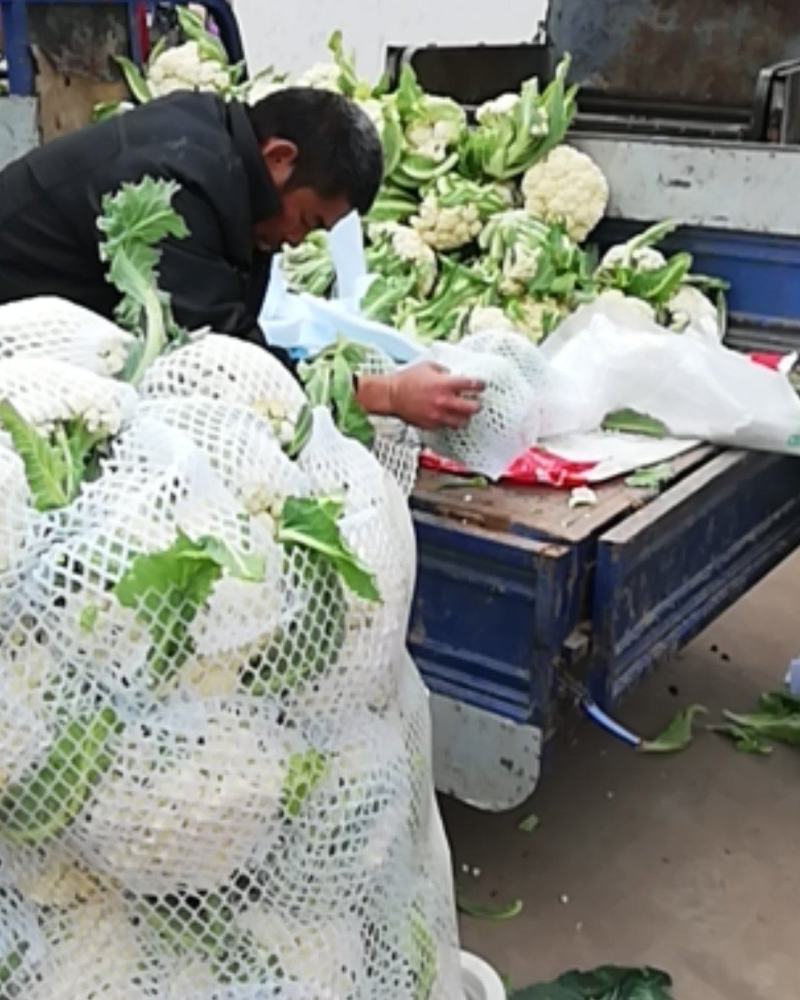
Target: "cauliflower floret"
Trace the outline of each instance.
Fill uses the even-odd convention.
[[[598,269],[599,272],[608,271],[618,267],[629,267],[639,271],[646,271],[657,270],[666,265],[666,259],[662,253],[653,247],[647,246],[632,249],[629,243],[612,246],[603,257]]]
[[[497,307],[477,306],[471,310],[468,321],[468,333],[473,334],[488,331],[495,331],[502,330],[512,332],[515,326],[501,308]]]
[[[569,146],[563,145],[555,148],[541,161],[528,169],[523,178],[522,189],[526,209],[532,216],[546,222],[563,222],[571,239],[582,243],[602,218],[608,205],[609,192],[608,183],[602,172],[588,156]]]
[[[416,293],[423,298],[430,293],[435,283],[437,272],[437,263],[436,254],[415,228],[397,223],[388,222],[371,225],[369,232],[370,238],[377,245],[387,238],[390,248],[388,252],[405,264],[412,267],[417,276]],[[380,266],[377,266],[378,273],[383,273]],[[392,263],[387,265],[392,271]]]
[[[196,90],[224,92],[230,85],[230,76],[227,68],[215,60],[203,60],[197,41],[189,41],[181,45],[167,49],[156,58],[148,73],[148,81],[153,97],[160,97],[179,90]]]
[[[618,304],[624,304],[634,314],[640,319],[648,323],[655,322],[655,311],[649,303],[636,297],[630,296],[626,296],[620,289],[610,289],[603,292],[597,297],[597,301]]]
[[[411,218],[411,225],[419,234],[423,241],[435,250],[445,251],[459,248],[469,243],[478,236],[482,228],[482,222],[479,210],[475,205],[444,207],[440,206],[434,195],[427,195],[420,206],[419,214]]]
[[[513,301],[511,312],[514,330],[523,334],[534,343],[539,343],[564,313],[564,306],[555,299],[546,298],[540,301],[528,298]]]
[[[105,432],[114,436],[119,430],[123,419],[135,406],[136,394],[130,386],[65,362],[41,358],[27,358],[23,356],[5,361],[0,369],[0,398],[10,401],[26,421],[34,425],[41,434],[51,436],[57,424],[80,419],[90,433]]]
[[[718,312],[716,306],[696,287],[689,285],[683,285],[668,303],[667,308],[670,318],[670,328],[679,332],[691,329],[708,336],[719,338],[722,333],[720,329]]]
[[[423,155],[438,163],[444,161],[450,148],[457,144],[463,131],[464,123],[461,117],[453,114],[453,103],[450,99],[432,96],[425,96],[425,117],[411,122],[405,130],[406,140],[414,153]]]
[[[475,117],[479,124],[487,124],[498,118],[503,117],[514,111],[520,101],[520,95],[517,93],[505,93],[491,100],[485,102],[477,109]]]
[[[342,71],[335,63],[316,63],[297,79],[297,86],[328,90],[336,92],[341,92],[340,82]]]

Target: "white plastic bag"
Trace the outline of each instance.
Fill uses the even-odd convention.
[[[660,421],[674,437],[700,439],[729,446],[800,455],[800,401],[785,375],[755,364],[748,358],[693,330],[678,335],[628,310],[624,303],[598,302],[577,311],[543,344],[542,353],[555,369],[573,379],[579,388],[575,406],[583,429],[600,426],[606,414],[628,408]]]

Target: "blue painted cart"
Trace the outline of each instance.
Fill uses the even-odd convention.
[[[674,462],[675,478],[661,493],[631,489],[619,481],[598,488],[598,506],[570,511],[563,491],[496,486],[439,491],[436,474],[422,474],[413,502],[421,564],[410,632],[411,649],[432,692],[437,780],[440,788],[483,808],[500,810],[521,802],[537,786],[543,749],[577,690],[584,690],[608,711],[644,676],[695,636],[800,544],[800,460],[787,457],[699,448]],[[740,196],[726,199],[726,228],[696,225],[678,232],[674,245],[694,252],[699,269],[732,281],[730,340],[739,346],[787,350],[800,343],[800,218],[785,209],[783,231],[775,234],[743,229],[742,211],[770,180],[769,170],[745,176],[734,148],[716,151],[716,174],[705,176],[694,157],[693,177],[713,201],[721,185],[733,186]],[[669,200],[654,179],[652,191],[639,191],[643,209],[604,223],[600,243],[616,242],[660,215],[689,216],[673,196],[666,212],[647,208]],[[580,138],[576,144],[589,148],[611,179],[612,190],[626,188],[621,171],[631,170],[630,154],[614,165],[610,152],[615,140]],[[661,166],[657,173],[667,184],[677,163],[674,146],[651,141],[639,155]],[[785,158],[786,178],[800,181],[800,149]]]

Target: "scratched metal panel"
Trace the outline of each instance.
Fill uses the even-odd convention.
[[[30,42],[48,54],[58,72],[65,74],[77,74],[97,80],[113,81],[119,78],[119,72],[110,57],[129,53],[127,6],[119,4],[103,4],[94,2],[89,4],[73,3],[38,3],[29,5],[27,16]]]
[[[577,549],[494,533],[417,511],[414,515],[418,541],[419,569],[409,634],[409,648],[429,687],[436,693],[520,722],[530,723],[548,731],[554,714],[555,672],[564,642],[578,623],[582,581],[586,572],[579,569]]]
[[[35,99],[5,96],[0,98],[0,169],[37,146],[39,141],[37,125],[37,107]]]
[[[607,177],[611,188],[609,217],[645,222],[666,218],[680,219],[686,224],[730,230],[800,236],[800,200],[790,194],[800,189],[800,152],[797,148],[735,144],[720,145],[694,140],[627,138],[577,134],[570,137],[570,142],[592,157]]]
[[[612,704],[648,671],[678,650],[746,592],[800,544],[800,462],[796,458],[727,451],[602,537],[598,544],[592,625],[593,645],[591,675],[594,695],[606,705]]]
[[[548,17],[548,30],[557,52],[572,52],[575,80],[614,95],[665,101],[710,103],[722,106],[743,107],[752,104],[757,74],[763,66],[800,56],[800,12],[796,0],[605,0],[597,3],[586,0],[551,0]]]

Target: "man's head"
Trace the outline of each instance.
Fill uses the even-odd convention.
[[[380,137],[369,118],[358,106],[336,93],[308,88],[287,88],[269,95],[249,109],[250,120],[261,148],[265,165],[281,197],[281,214],[256,222],[255,239],[263,249],[277,249],[285,242],[296,246],[311,230],[331,227],[353,209],[365,214],[374,200],[382,179],[383,161]]]

